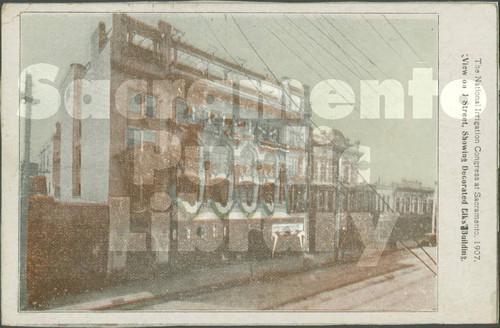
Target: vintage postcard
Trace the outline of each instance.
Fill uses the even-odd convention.
[[[5,4],[2,9],[2,323],[8,325],[153,325],[494,323],[498,321],[497,233],[498,83],[498,9],[496,3],[274,3],[188,2],[182,3]]]

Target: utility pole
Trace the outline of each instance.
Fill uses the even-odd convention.
[[[30,178],[34,170],[30,159],[31,145],[31,124],[32,104],[37,103],[33,98],[32,92],[33,88],[32,75],[27,73],[25,79],[25,89],[22,98],[24,101],[25,106],[24,125],[24,133],[23,137],[24,141],[23,158],[21,162],[21,198],[20,203],[21,207],[20,210],[22,223],[27,217],[27,208],[30,185]]]
[[[340,259],[339,255],[340,249],[339,250],[340,244],[339,245],[340,237],[340,230],[341,208],[342,204],[341,195],[342,189],[341,184],[342,174],[341,176],[342,166],[342,158],[344,150],[343,150],[339,157],[337,166],[338,170],[337,174],[338,178],[336,188],[336,194],[335,219],[334,242],[334,259],[336,262]]]
[[[30,191],[30,179],[35,170],[30,158],[31,146],[31,123],[32,105],[38,103],[33,97],[33,83],[31,74],[26,73],[25,80],[25,89],[21,99],[24,100],[25,107],[24,124],[24,135],[21,137],[24,138],[24,151],[20,169],[21,173],[20,182],[19,218],[20,222],[20,245],[21,249],[20,256],[20,288],[20,302],[21,308],[25,308],[26,282],[26,266],[27,227],[28,209],[28,199]]]
[[[438,188],[438,184],[436,180],[435,184],[435,188],[433,200],[432,217],[432,233],[435,234],[437,233],[437,212]]]

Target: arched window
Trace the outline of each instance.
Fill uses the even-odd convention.
[[[181,202],[185,202],[185,207],[189,207],[187,211],[195,212],[201,204],[203,197],[204,176],[203,157],[203,148],[197,144],[193,143],[189,145],[183,145],[181,156],[181,161],[180,172],[177,183],[176,190],[177,197]]]
[[[210,161],[210,174],[211,178],[227,178],[230,174],[232,170],[232,166],[230,162],[231,151],[229,145],[217,145],[210,148],[210,152],[207,154],[209,155],[207,159]]]
[[[205,155],[205,169],[208,169],[209,179],[206,191],[207,199],[210,199],[222,206],[218,210],[225,210],[221,208],[227,206],[232,200],[233,181],[232,176],[233,172],[232,159],[232,151],[229,145],[221,143],[218,143],[209,147],[209,151]]]
[[[257,203],[259,183],[257,173],[257,157],[251,144],[241,150],[235,159],[236,191],[240,208],[248,214],[249,214],[255,211],[257,207]]]

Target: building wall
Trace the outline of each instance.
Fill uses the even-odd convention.
[[[54,190],[53,194],[56,199],[60,199],[60,176],[61,154],[61,126],[60,122],[56,122],[56,131],[52,138],[53,151],[52,162],[52,174],[51,172],[52,179],[52,183]]]
[[[46,178],[47,193],[50,195],[54,195],[54,189],[52,176],[53,168],[53,138],[51,138],[42,149],[39,154],[38,163],[38,175],[44,175]]]
[[[60,150],[60,200],[68,202],[107,202],[108,194],[110,127],[109,111],[110,103],[110,49],[109,42],[103,44],[100,54],[91,58],[95,59],[85,66],[78,64],[72,64],[67,77],[61,86],[61,93],[64,99],[62,108],[60,112],[61,133]],[[93,38],[91,42],[99,42],[98,39]]]
[[[96,60],[91,62],[89,70],[85,74],[84,80],[90,82],[84,85],[82,110],[85,116],[90,115],[90,117],[82,119],[82,134],[81,145],[82,157],[81,180],[82,184],[81,188],[81,200],[87,202],[107,202],[108,198],[109,168],[110,128],[109,110],[110,106],[110,47],[108,43],[102,50]],[[98,114],[99,118],[95,118]]]
[[[105,283],[109,229],[109,212],[107,206],[99,204],[72,204],[57,202],[52,196],[39,195],[30,197],[29,206],[26,267],[27,297],[28,306],[33,308],[44,309],[44,301],[56,299],[69,293],[73,293],[101,286]]]
[[[386,200],[386,201],[389,206],[383,204],[379,196],[376,200],[376,209],[380,212],[388,212],[392,210],[401,214],[408,215],[412,214],[419,215],[431,215],[433,211],[434,194],[434,190],[431,188],[422,187],[420,182],[416,181],[409,181],[403,180],[402,182],[394,183],[390,186],[378,185],[376,187],[377,193]]]
[[[64,99],[62,107],[59,113],[59,120],[61,124],[60,175],[60,200],[65,202],[74,201],[73,192],[73,116],[75,101],[75,80],[79,79],[78,76],[83,76],[83,66],[79,64],[72,64],[67,75],[66,79],[61,86],[61,93]],[[80,201],[78,198],[76,201]]]

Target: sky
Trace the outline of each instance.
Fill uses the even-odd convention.
[[[438,50],[438,23],[436,15],[368,14],[234,14],[156,13],[152,14],[130,13],[131,16],[156,27],[159,19],[169,22],[184,33],[181,39],[204,50],[258,72],[270,76],[293,78],[312,89],[321,82],[330,79],[341,80],[353,89],[355,100],[355,109],[343,119],[326,119],[313,111],[312,120],[314,125],[325,126],[341,130],[351,142],[359,141],[362,146],[370,148],[370,175],[372,183],[379,181],[386,184],[404,179],[422,181],[424,186],[433,187],[436,180],[437,134],[437,99],[434,99],[432,119],[412,119],[412,98],[408,93],[408,83],[412,78],[413,68],[433,68],[433,78],[437,80]],[[90,37],[100,21],[105,21],[107,29],[111,28],[112,14],[57,14],[38,13],[21,15],[21,71],[31,65],[39,63],[51,64],[59,68],[54,87],[67,75],[70,63],[86,64],[89,60],[89,49]],[[404,90],[405,115],[403,119],[386,119],[382,108],[380,119],[360,118],[360,81],[393,79],[400,82]],[[56,115],[47,119],[32,121],[32,161],[55,131]]]

